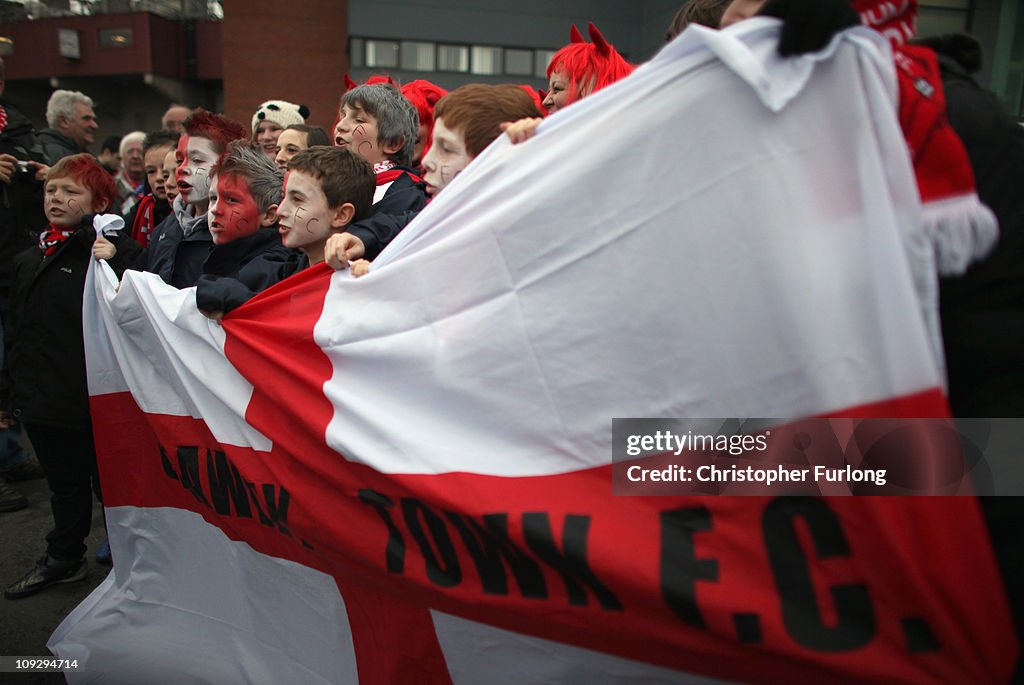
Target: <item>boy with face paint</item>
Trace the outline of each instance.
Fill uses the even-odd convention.
[[[208,218],[214,245],[203,267],[203,274],[197,282],[196,298],[199,309],[212,318],[218,319],[250,298],[249,288],[242,287],[237,279],[239,273],[258,258],[260,263],[276,274],[276,265],[288,261],[291,251],[282,246],[278,231],[276,211],[281,200],[284,173],[271,159],[255,148],[241,141],[230,143],[227,155],[213,170]]]
[[[388,83],[358,85],[343,95],[336,132],[335,145],[346,148],[372,163],[377,180],[373,210],[374,214],[393,215],[422,209],[427,200],[421,179],[411,167],[415,146],[419,133],[419,116],[416,109],[395,86]]]
[[[172,206],[173,214],[154,231],[149,247],[137,266],[147,271],[157,273],[166,282],[179,288],[194,286],[203,271],[203,266],[213,246],[213,240],[207,221],[210,193],[210,172],[224,154],[230,141],[248,139],[248,133],[242,125],[223,116],[198,109],[184,123],[185,134],[179,141],[176,153],[178,164],[175,172],[179,193]]]
[[[435,108],[432,143],[422,161],[427,192],[433,197],[439,193],[478,155],[502,132],[502,123],[541,115],[533,99],[522,87],[510,84],[495,85],[469,84],[456,89],[439,100]],[[352,260],[354,275],[361,275],[367,271],[367,260],[373,259],[420,211],[416,210],[388,216],[374,215],[362,221],[355,222],[342,233],[330,238],[325,249],[326,261],[335,269],[345,268]]]
[[[93,221],[94,213],[108,210],[117,194],[113,178],[90,154],[79,154],[63,158],[46,173],[44,208],[48,224],[40,233],[38,244],[15,256],[7,342],[7,366],[0,383],[0,424],[7,424],[14,415],[23,422],[49,483],[54,528],[47,536],[45,554],[30,571],[5,589],[7,599],[26,597],[52,585],[86,578],[85,543],[92,520],[92,495],[100,495],[90,415],[82,323],[82,302],[87,270],[93,258],[109,258],[110,265],[120,274],[139,248],[128,236],[97,239]],[[104,251],[104,245],[118,248],[116,255]]]
[[[208,299],[209,291],[203,291],[207,278],[201,279],[197,292],[197,304],[211,318],[218,319],[272,285],[307,267],[324,262],[324,246],[329,237],[344,229],[352,221],[366,216],[370,212],[375,184],[373,169],[367,161],[349,150],[319,146],[299,152],[289,160],[284,186],[284,195],[277,209],[279,242],[290,253],[284,257],[272,251],[264,252],[239,269],[234,278],[222,278],[208,282],[218,289],[219,300]]]

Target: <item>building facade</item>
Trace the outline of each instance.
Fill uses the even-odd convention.
[[[8,86],[5,96],[42,126],[46,99],[55,87],[84,91],[97,101],[98,139],[135,129],[154,130],[164,109],[171,101],[225,112],[247,124],[255,108],[265,99],[284,99],[309,106],[312,123],[329,129],[333,124],[346,72],[356,81],[384,72],[403,82],[423,77],[449,89],[471,82],[514,82],[546,88],[545,69],[552,53],[567,42],[572,23],[584,30],[591,20],[629,61],[644,62],[664,44],[666,29],[681,0],[563,0],[555,4],[544,0],[416,0],[251,0],[104,0],[95,4],[56,0],[24,3],[0,0],[0,53],[6,61]],[[978,80],[993,90],[1013,116],[1024,117],[1024,0],[921,0],[919,36],[964,31],[977,35],[985,49],[985,64]]]

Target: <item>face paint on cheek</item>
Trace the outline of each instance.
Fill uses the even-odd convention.
[[[366,139],[366,131],[364,125],[359,125],[353,132],[353,142],[357,142],[357,151],[361,156],[366,157],[373,152],[374,148],[373,142]]]
[[[259,228],[259,209],[246,181],[235,174],[217,177],[218,191],[218,222],[223,222],[219,243],[224,243],[253,234]]]
[[[186,183],[190,183],[192,187],[188,192],[187,198],[187,202],[191,204],[202,204],[208,200],[210,192],[210,178],[208,174],[210,168],[202,167],[198,167],[192,170],[191,176],[186,178]]]
[[[180,181],[185,167],[185,160],[187,157],[187,150],[188,136],[184,135],[179,139],[175,154],[175,178]]]

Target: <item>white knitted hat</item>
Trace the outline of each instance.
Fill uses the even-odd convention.
[[[262,103],[252,117],[252,123],[251,128],[254,135],[261,121],[271,121],[286,129],[288,125],[298,124],[304,124],[306,119],[309,115],[309,109],[304,105],[297,105],[293,103],[281,100],[272,100]]]

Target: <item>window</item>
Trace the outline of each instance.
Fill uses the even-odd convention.
[[[465,72],[469,72],[469,50],[467,46],[445,45],[439,45],[437,49],[437,69],[440,71]]]
[[[397,68],[399,65],[399,44],[394,41],[366,40],[366,53],[365,66],[373,68]]]
[[[502,49],[498,47],[477,46],[473,46],[471,52],[471,71],[473,74],[488,75],[497,75],[502,73]]]
[[[533,76],[533,51],[531,50],[509,48],[505,50],[504,57],[504,73],[512,75]]]
[[[361,38],[351,38],[349,44],[349,58],[350,66],[355,67],[361,67],[365,66],[365,41]]]
[[[548,65],[556,51],[539,49],[534,51],[535,60],[534,63],[535,67],[534,76],[538,78],[547,78],[547,72],[546,72]]]
[[[433,71],[435,68],[435,44],[427,42],[421,42],[403,41],[401,44],[401,69],[420,71]]]
[[[399,69],[405,71],[470,73],[483,76],[507,76],[527,79],[532,78],[546,78],[546,68],[555,51],[550,49],[516,48],[488,45],[438,44],[430,41],[389,39],[360,37],[350,37],[348,45],[350,67],[357,68],[390,70]],[[130,41],[130,30],[125,30],[128,35]]]
[[[132,29],[128,28],[122,28],[118,29],[99,29],[99,42],[101,47],[130,47],[133,43],[133,36]]]

